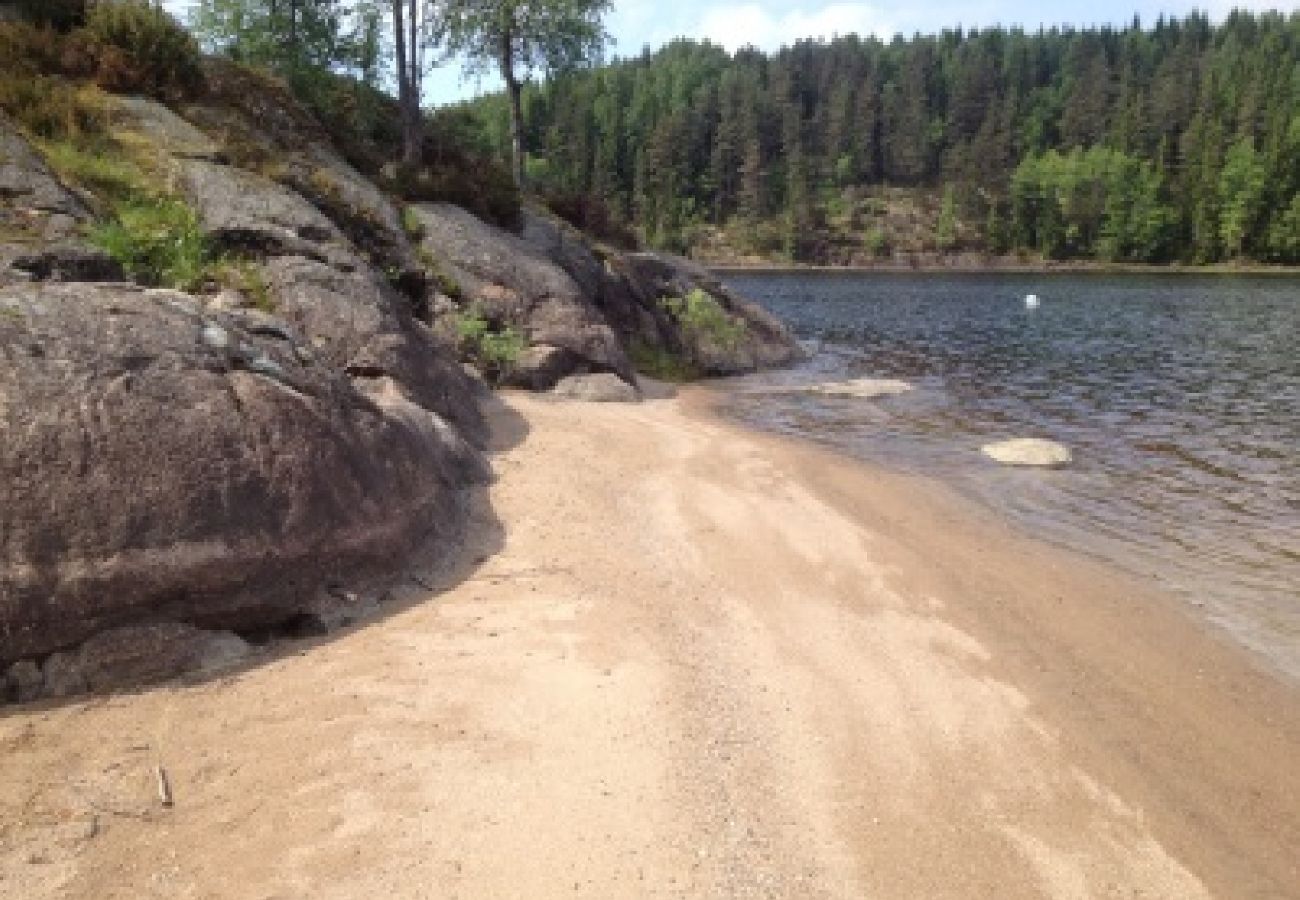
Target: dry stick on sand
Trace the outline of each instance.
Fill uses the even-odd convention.
[[[164,807],[170,807],[174,804],[171,789],[165,769],[159,764],[155,769],[157,781],[157,788],[160,801]]]

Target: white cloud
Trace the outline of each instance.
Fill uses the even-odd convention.
[[[895,31],[889,19],[875,6],[865,3],[833,3],[819,9],[805,10],[771,11],[754,2],[714,7],[706,10],[692,37],[705,38],[732,51],[748,45],[770,50],[806,38],[827,38],[854,33],[864,36],[873,35],[889,38]]]

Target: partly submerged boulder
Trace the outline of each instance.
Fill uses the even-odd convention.
[[[276,626],[310,607],[323,585],[393,568],[423,538],[454,533],[460,519],[459,488],[483,476],[483,461],[441,417],[398,396],[375,398],[359,390],[349,378],[273,330],[254,330],[232,315],[206,310],[188,295],[113,285],[26,284],[0,290],[0,485],[0,667],[66,650],[107,629],[164,622],[235,631]]]
[[[1043,467],[1064,465],[1071,462],[1072,454],[1066,446],[1053,441],[1035,438],[1019,438],[984,445],[981,449],[984,454],[1001,463],[1010,465]]]

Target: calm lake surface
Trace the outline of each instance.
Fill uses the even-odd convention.
[[[1036,535],[1105,558],[1160,583],[1295,678],[1300,678],[1300,279],[1275,277],[1081,275],[727,274],[726,282],[783,318],[809,346],[813,359],[796,370],[734,380],[733,415],[759,427],[804,436],[889,467],[940,476]],[[1003,467],[980,454],[982,444],[1011,437],[1043,437],[1069,445],[1076,461],[1057,471]],[[912,391],[874,399],[820,395],[805,387],[857,378],[892,378],[909,382]],[[1024,296],[1039,296],[1039,308],[1027,310]]]

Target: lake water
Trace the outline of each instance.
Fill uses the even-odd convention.
[[[727,274],[726,282],[780,316],[809,345],[813,358],[798,369],[735,380],[732,414],[759,427],[811,438],[885,466],[940,476],[1038,536],[1099,556],[1157,581],[1294,677],[1300,679],[1300,279],[1279,277],[944,274]],[[1071,447],[1074,463],[1052,470],[1002,467],[979,452],[986,442],[1021,436],[1048,438]],[[905,380],[912,390],[875,399],[831,396],[806,389],[813,386],[866,377]],[[1039,308],[1027,310],[1024,297],[1038,295]]]

